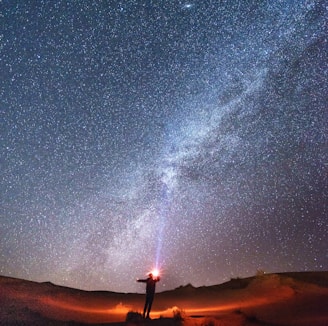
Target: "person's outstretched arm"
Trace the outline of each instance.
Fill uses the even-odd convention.
[[[145,279],[138,279],[135,281],[140,282],[147,282],[147,280]]]

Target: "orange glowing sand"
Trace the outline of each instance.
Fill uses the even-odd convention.
[[[328,272],[313,272],[311,273],[297,273],[271,274],[251,278],[232,280],[227,283],[215,286],[195,288],[190,285],[173,290],[156,294],[151,317],[155,319],[146,323],[156,325],[171,325],[181,323],[187,326],[204,324],[237,326],[238,325],[328,325]],[[57,286],[50,283],[38,283],[4,277],[0,277],[0,325],[24,324],[31,325],[64,325],[69,321],[94,325],[99,324],[123,323],[129,311],[140,312],[143,307],[144,295],[138,294],[126,294],[110,292],[88,292]],[[183,320],[175,317],[182,316]]]

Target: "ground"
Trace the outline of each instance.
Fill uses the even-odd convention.
[[[0,325],[59,325],[91,325],[167,326],[213,326],[292,325],[298,326],[319,325],[328,325],[328,272],[306,272],[300,273],[266,274],[243,279],[235,279],[220,285],[196,288],[191,285],[180,287],[174,290],[156,294],[150,321],[141,318],[140,312],[143,306],[144,295],[138,294],[128,294],[100,291],[94,292],[84,291],[57,286],[49,282],[39,283],[5,277],[0,277]]]

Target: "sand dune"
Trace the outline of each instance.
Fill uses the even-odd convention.
[[[242,325],[328,325],[328,272],[306,272],[301,273],[268,274],[249,278],[235,279],[220,285],[196,288],[191,285],[180,287],[174,290],[156,294],[151,316],[153,320],[145,322],[136,316],[129,321],[125,322],[128,312],[140,312],[144,302],[144,295],[138,294],[127,294],[102,291],[88,292],[54,285],[48,282],[39,283],[0,276],[0,325],[51,325],[116,324],[142,325],[146,323],[155,326],[184,324],[185,325],[229,325],[233,326]]]

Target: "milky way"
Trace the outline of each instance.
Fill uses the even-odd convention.
[[[328,7],[325,1],[131,1],[11,1],[1,1],[1,139],[0,274],[89,290],[109,290],[121,292],[136,292],[144,290],[135,280],[157,265],[162,270],[162,279],[158,286],[161,291],[189,283],[195,286],[218,284],[233,278],[254,275],[258,269],[268,272],[328,270],[327,237],[328,192],[327,171],[328,81],[327,30]]]

